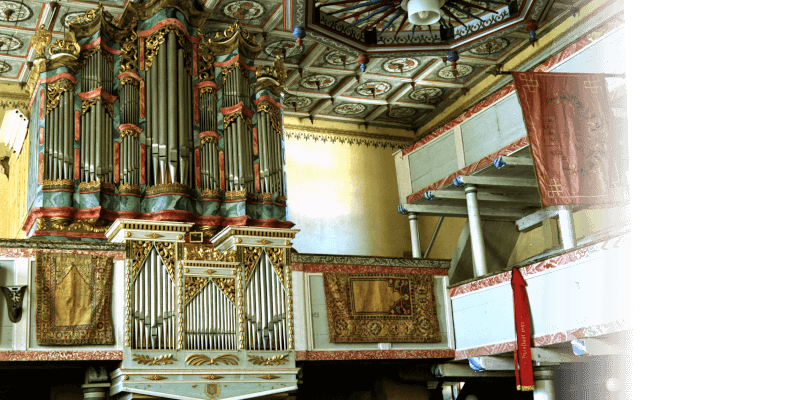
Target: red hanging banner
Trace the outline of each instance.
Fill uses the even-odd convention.
[[[535,386],[531,348],[531,341],[530,316],[529,303],[526,290],[526,283],[518,269],[514,268],[512,271],[512,277],[511,282],[514,300],[514,309],[517,344],[514,354],[516,379],[517,383],[517,390],[524,391],[533,391]]]
[[[618,159],[614,154],[616,144],[609,130],[609,117],[608,92],[603,74],[515,72],[514,77],[539,182],[543,206],[581,204],[600,204],[626,201],[627,193],[621,183]]]

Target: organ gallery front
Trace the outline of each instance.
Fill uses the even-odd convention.
[[[29,237],[36,236],[106,240],[103,233],[116,218],[193,222],[193,231],[204,233],[205,241],[228,225],[283,228],[294,225],[286,220],[286,183],[283,154],[282,89],[287,74],[280,57],[271,65],[256,66],[254,61],[261,50],[259,39],[237,24],[208,38],[199,30],[208,14],[198,10],[192,1],[173,0],[131,3],[117,21],[100,6],[71,22],[63,40],[52,41],[52,34],[41,27],[32,39],[36,57],[26,88],[31,97],[30,131],[36,140],[30,140],[28,215],[23,228]]]

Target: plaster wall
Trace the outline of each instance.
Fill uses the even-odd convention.
[[[397,201],[398,193],[394,161],[391,155],[394,149],[362,145],[327,142],[311,139],[287,138],[285,145],[286,156],[288,219],[296,224],[296,228],[301,230],[294,241],[295,249],[302,253],[402,257],[406,251],[410,251],[410,233],[407,217],[397,213]]]

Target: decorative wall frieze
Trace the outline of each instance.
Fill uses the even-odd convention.
[[[404,148],[411,144],[413,139],[403,137],[362,133],[358,133],[350,131],[333,129],[322,129],[299,125],[286,125],[284,132],[287,138],[299,140],[308,140],[319,141],[325,143],[339,143],[351,145],[362,145],[376,147],[398,149]]]

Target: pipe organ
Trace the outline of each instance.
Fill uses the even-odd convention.
[[[236,382],[237,392],[228,392],[228,397],[245,398],[297,389],[297,369],[295,365],[295,318],[292,292],[291,241],[298,231],[293,229],[235,226],[227,227],[210,239],[211,245],[193,241],[192,223],[117,219],[106,233],[111,242],[125,243],[124,325],[122,365],[112,376],[112,394],[124,392],[164,396],[172,398],[204,398],[205,385],[211,383],[202,379]],[[153,384],[154,379],[160,381],[156,389]]]
[[[103,239],[102,233],[117,218],[189,221],[208,238],[229,224],[288,229],[294,224],[286,220],[286,185],[283,150],[282,91],[287,74],[280,57],[271,65],[256,66],[254,61],[262,48],[254,36],[237,24],[207,37],[200,29],[208,14],[197,10],[190,0],[131,3],[116,21],[101,6],[72,21],[63,39],[52,42],[52,34],[40,27],[31,42],[37,54],[26,88],[32,99],[29,146],[39,182],[29,192],[30,211],[23,228],[32,236]]]

